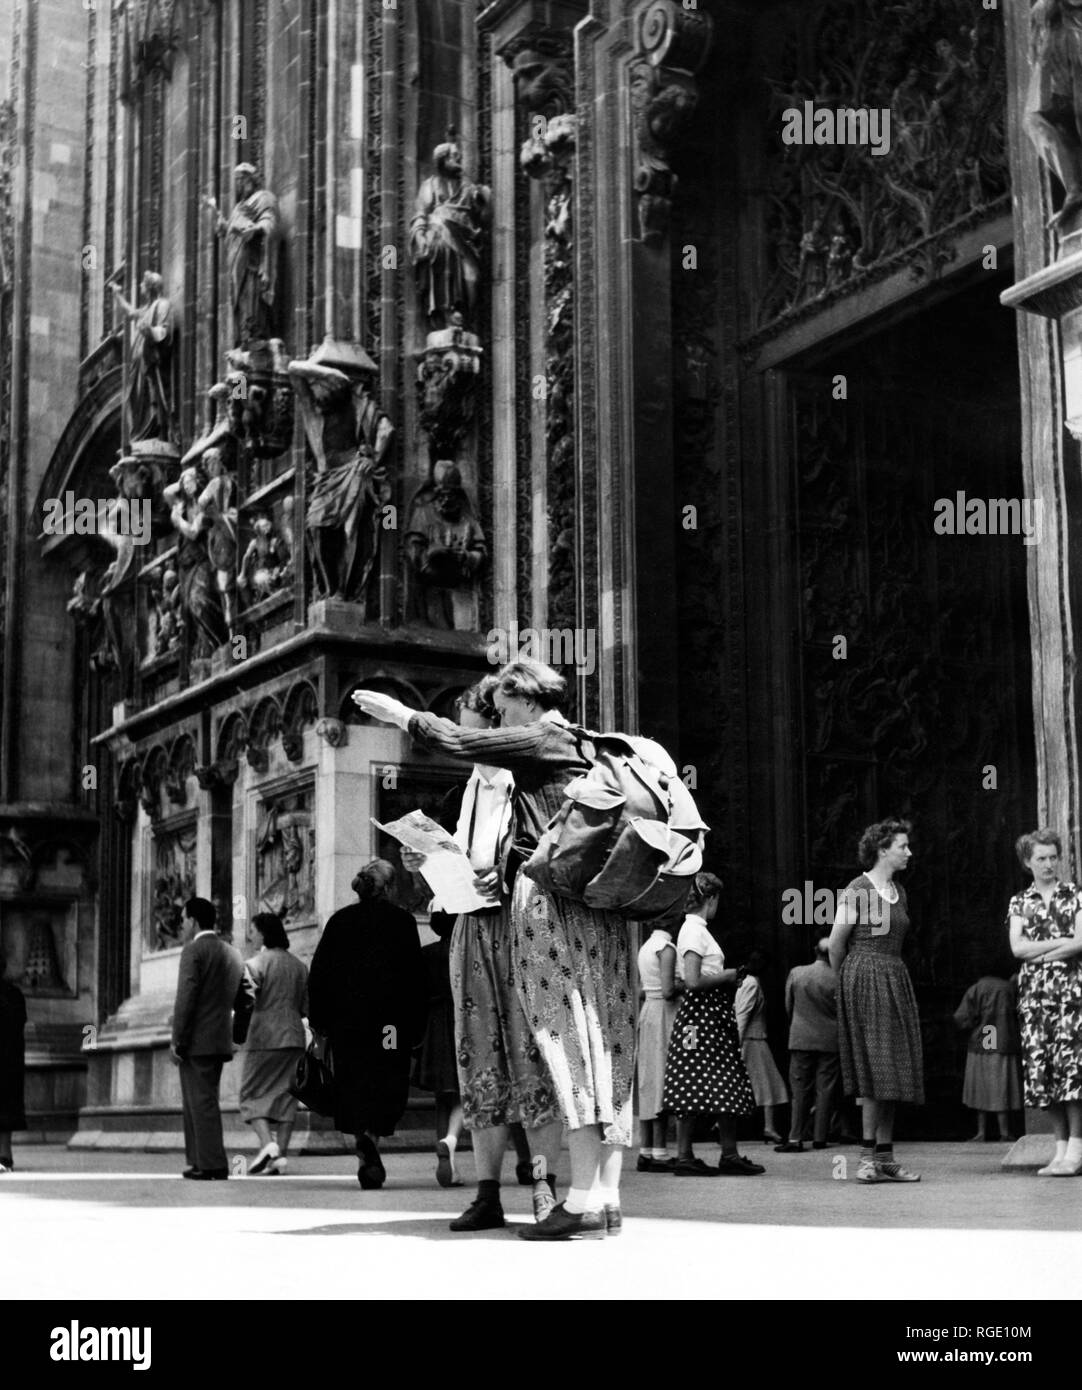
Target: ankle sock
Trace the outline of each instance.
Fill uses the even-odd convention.
[[[874,1163],[876,1155],[874,1142],[863,1142],[861,1150],[861,1162],[865,1162]]]
[[[602,1207],[614,1207],[618,1208],[620,1204],[618,1188],[613,1188],[601,1187],[595,1190],[601,1201]]]
[[[500,1185],[499,1180],[479,1180],[478,1185],[478,1199],[494,1205],[500,1205]]]
[[[1069,1163],[1076,1164],[1082,1161],[1082,1138],[1071,1138],[1067,1144],[1065,1154],[1065,1160]]]
[[[581,1215],[591,1209],[589,1204],[592,1195],[589,1190],[570,1188],[564,1202],[564,1208],[570,1215]]]

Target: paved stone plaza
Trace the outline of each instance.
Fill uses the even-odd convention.
[[[624,1193],[625,1231],[619,1240],[537,1248],[514,1239],[514,1226],[529,1219],[529,1191],[514,1186],[503,1189],[510,1229],[464,1236],[450,1233],[446,1224],[469,1201],[470,1189],[440,1190],[428,1154],[390,1154],[386,1188],[362,1193],[350,1157],[297,1157],[289,1177],[195,1184],[179,1180],[179,1155],[71,1153],[60,1147],[17,1147],[18,1172],[0,1178],[0,1220],[5,1256],[0,1274],[0,1298],[446,1298],[450,1299],[747,1298],[971,1299],[1013,1297],[1023,1271],[1026,1299],[1077,1298],[1082,1289],[1082,1181],[1043,1179],[998,1168],[1004,1151],[997,1145],[927,1144],[901,1146],[900,1157],[925,1175],[920,1185],[866,1188],[832,1177],[839,1156],[855,1171],[857,1149],[784,1156],[747,1144],[745,1151],[769,1165],[766,1176],[749,1179],[684,1179],[628,1172]],[[467,1153],[459,1165],[468,1184],[473,1164]],[[699,1154],[710,1159],[717,1150],[702,1144]]]

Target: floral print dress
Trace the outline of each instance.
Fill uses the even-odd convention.
[[[1082,957],[1061,961],[1023,961],[1019,979],[1019,1013],[1023,1048],[1025,1105],[1038,1108],[1082,1099]],[[1074,883],[1059,883],[1046,904],[1035,884],[1012,898],[1008,908],[1008,922],[1016,916],[1024,919],[1023,937],[1030,941],[1048,941],[1072,937],[1075,917],[1082,908],[1082,894]]]

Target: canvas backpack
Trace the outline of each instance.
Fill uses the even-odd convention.
[[[666,750],[650,740],[620,733],[601,734],[575,729],[583,755],[591,764],[590,770],[567,785],[564,804],[549,823],[533,854],[521,871],[547,891],[559,897],[642,921],[679,911],[703,860],[696,837],[707,828]]]

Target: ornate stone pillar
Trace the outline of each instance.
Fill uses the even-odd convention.
[[[572,632],[588,626],[580,603],[578,559],[581,542],[576,513],[582,478],[575,443],[574,325],[575,265],[573,254],[572,166],[577,120],[574,110],[573,30],[586,11],[585,0],[498,0],[480,15],[479,27],[490,34],[496,62],[493,69],[493,358],[496,623],[502,628],[548,627]],[[499,549],[514,538],[514,558]]]
[[[1082,256],[1076,236],[1065,236],[1057,259],[1057,237],[1047,226],[1062,190],[1043,168],[1028,132],[1032,125],[1033,73],[1030,64],[1030,12],[1027,6],[1011,6],[1003,13],[1007,29],[1009,147],[1014,204],[1016,285],[1002,295],[1005,304],[1018,310],[1019,356],[1023,419],[1023,473],[1027,496],[1042,500],[1042,542],[1027,549],[1038,783],[1038,821],[1057,827],[1068,839],[1069,872],[1082,872],[1076,613],[1082,610],[1082,550],[1070,518],[1082,503],[1082,475],[1077,440],[1082,437],[1082,343],[1079,320],[1082,307]]]
[[[1080,814],[1077,612],[1082,611],[1082,547],[1076,522],[1082,505],[1082,479],[1078,443],[1082,436],[1082,256],[1075,221],[1068,216],[1054,233],[1048,225],[1064,193],[1059,178],[1051,179],[1038,157],[1033,119],[1039,99],[1039,75],[1031,67],[1031,10],[1016,4],[1003,11],[1007,32],[1009,149],[1014,212],[1016,284],[1002,295],[1003,304],[1017,309],[1023,429],[1023,473],[1027,497],[1041,500],[1041,543],[1027,548],[1039,823],[1057,828],[1064,837],[1064,878],[1077,878],[1082,869]],[[1007,1154],[1004,1167],[1032,1168],[1048,1161],[1053,1152],[1046,1112],[1026,1110],[1026,1134]]]
[[[592,0],[589,18],[576,30],[576,109],[591,116],[579,129],[574,166],[574,216],[594,231],[575,246],[576,283],[582,288],[575,314],[578,471],[583,483],[578,500],[579,610],[599,629],[600,707],[587,713],[604,727],[644,728],[672,747],[676,742],[674,683],[676,652],[671,596],[658,577],[673,573],[677,499],[673,490],[670,207],[678,185],[671,162],[696,105],[695,76],[707,58],[712,36],[711,19],[669,0],[646,0],[627,11],[609,0]],[[634,151],[633,187],[628,188],[627,147]]]

